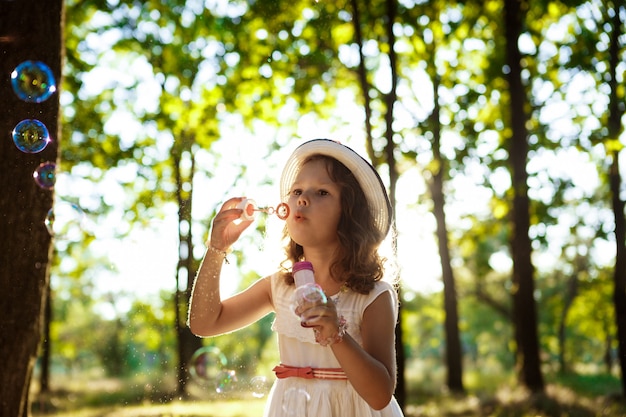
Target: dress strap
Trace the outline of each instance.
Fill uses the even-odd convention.
[[[297,377],[307,379],[314,379],[346,380],[348,379],[344,371],[340,368],[323,368],[301,367],[295,367],[281,364],[273,368],[273,370],[277,378],[281,379],[291,377]]]

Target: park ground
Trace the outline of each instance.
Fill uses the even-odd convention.
[[[222,393],[198,384],[191,385],[185,398],[170,394],[172,388],[163,383],[148,382],[140,378],[119,379],[87,377],[58,378],[48,394],[40,394],[35,384],[31,393],[33,417],[53,416],[58,417],[248,417],[261,416],[266,398],[264,393],[243,389]],[[532,394],[512,383],[510,379],[487,392],[468,389],[467,393],[462,395],[443,392],[426,387],[427,390],[410,389],[405,410],[406,417],[426,416],[459,417],[573,417],[626,416],[626,402],[620,395],[619,381],[611,376],[592,376],[568,375],[548,382],[544,394]]]

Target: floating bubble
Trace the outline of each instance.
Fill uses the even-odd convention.
[[[311,398],[310,394],[306,390],[299,388],[292,387],[286,390],[283,399],[282,407],[285,415],[290,416],[297,416],[302,415],[307,408],[309,402]]]
[[[85,215],[82,209],[76,204],[61,200],[55,202],[54,207],[49,210],[46,217],[45,222],[47,229],[51,236],[57,239],[61,239],[71,241],[77,241],[82,240],[84,233],[83,226]]]
[[[56,90],[56,84],[54,76],[49,66],[42,62],[29,60],[23,62],[17,66],[11,74],[11,81],[13,89],[18,98],[24,101],[29,102],[40,103],[48,99]]]
[[[34,172],[33,175],[35,181],[38,186],[44,189],[53,189],[56,181],[56,164],[52,162],[45,162],[40,164]]]
[[[250,381],[250,387],[253,398],[262,398],[266,395],[269,390],[269,382],[265,376],[254,376]]]
[[[311,283],[307,283],[307,284],[300,286],[296,289],[295,297],[298,302],[315,303],[320,303],[324,304],[327,302],[327,298],[322,288],[317,284]]]
[[[47,127],[40,121],[36,119],[25,119],[18,123],[15,127],[12,133],[13,140],[17,148],[24,153],[37,153],[42,151],[50,143],[51,139]]]
[[[216,347],[202,347],[194,353],[191,359],[189,372],[193,378],[201,382],[207,382],[216,381],[220,374],[225,368],[228,362],[226,356]]]
[[[236,372],[233,370],[223,370],[218,373],[216,380],[216,392],[222,394],[233,390],[235,386],[237,381]]]

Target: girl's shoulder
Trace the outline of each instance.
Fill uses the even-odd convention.
[[[396,316],[398,312],[398,294],[396,286],[384,280],[376,281],[374,288],[368,295],[368,301],[367,305],[371,304],[375,300],[383,293],[389,292]]]
[[[372,289],[366,294],[359,293],[354,291],[349,291],[344,297],[343,293],[339,295],[339,302],[340,304],[362,314],[368,306],[374,302],[378,297],[387,292],[389,293],[394,310],[394,314],[397,315],[398,309],[398,297],[396,289],[393,285],[385,281],[377,281]],[[345,301],[341,301],[343,297]]]

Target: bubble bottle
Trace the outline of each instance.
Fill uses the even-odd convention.
[[[296,288],[295,297],[295,301],[298,306],[304,303],[320,303],[324,304],[327,302],[327,298],[322,289],[315,281],[313,268],[311,262],[306,261],[302,261],[294,263],[292,270]]]

